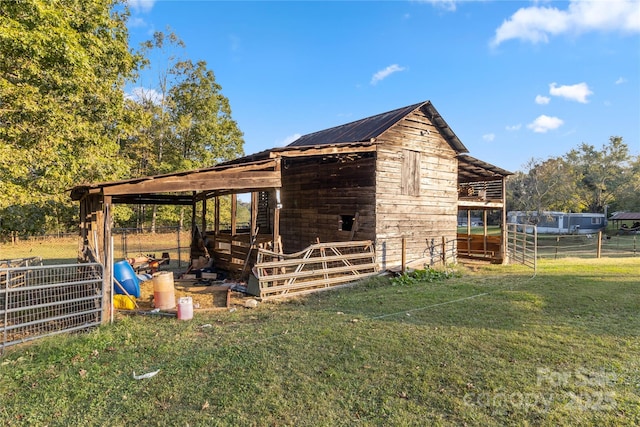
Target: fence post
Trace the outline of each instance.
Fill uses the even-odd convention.
[[[558,253],[559,244],[560,238],[558,235],[556,238],[556,243],[554,259],[557,259]]]
[[[445,236],[442,236],[442,260],[443,266],[446,266],[446,243]]]
[[[596,254],[598,259],[601,258],[601,254],[602,236],[602,231],[599,231],[598,234],[597,241],[597,245]]]

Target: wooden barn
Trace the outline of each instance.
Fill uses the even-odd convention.
[[[299,251],[315,242],[337,242],[355,240],[369,240],[374,241],[378,260],[382,269],[398,266],[404,261],[423,259],[434,261],[454,262],[456,258],[459,240],[467,253],[467,236],[457,236],[457,219],[459,212],[502,210],[504,223],[505,177],[512,173],[464,154],[468,151],[430,102],[427,101],[303,136],[286,147],[256,154],[227,163],[239,165],[269,158],[280,158],[282,184],[279,194],[280,209],[279,213],[280,235],[285,252]],[[261,218],[279,202],[271,199],[268,204],[261,207]],[[491,253],[497,258],[501,257],[500,236]],[[478,238],[478,243],[472,252],[479,254],[487,243]]]
[[[287,254],[297,253],[309,258],[316,248],[325,258],[327,250],[333,251],[331,259],[340,265],[336,271],[353,271],[354,260],[344,255],[348,247],[358,247],[365,252],[365,275],[381,269],[397,268],[417,259],[429,264],[455,262],[460,252],[469,255],[477,254],[501,261],[505,237],[475,236],[469,232],[459,236],[457,229],[459,212],[499,210],[505,223],[505,178],[511,173],[470,156],[466,148],[430,102],[426,101],[303,136],[286,147],[275,148],[204,169],[116,182],[76,186],[72,191],[72,198],[81,202],[82,231],[87,253],[99,253],[109,257],[110,225],[110,205],[114,203],[147,204],[181,204],[193,206],[193,227],[198,226],[215,266],[231,271],[247,273],[258,263],[273,269],[276,262],[285,260]],[[234,222],[225,228],[216,220],[214,224],[195,224],[196,213],[214,209],[219,219],[219,196],[251,193],[251,223],[248,229],[239,229]],[[193,244],[193,259],[203,254]],[[342,244],[341,250],[325,246],[331,243]],[[258,247],[266,254],[271,251],[272,256],[260,257]],[[289,278],[288,285],[294,289],[296,278]],[[231,210],[236,207],[233,196]]]

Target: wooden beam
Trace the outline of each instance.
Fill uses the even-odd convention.
[[[112,196],[112,204],[132,204],[155,205],[182,205],[184,206],[191,205],[193,201],[191,196],[179,195],[147,194],[149,195],[134,194],[136,195],[120,195]]]
[[[281,176],[279,171],[261,171],[237,172],[230,171],[212,171],[182,176],[173,176],[158,178],[150,178],[141,182],[120,184],[103,187],[104,195],[147,194],[165,192],[202,191],[225,190],[241,190],[249,188],[264,188],[281,187]]]
[[[285,158],[303,157],[312,156],[339,154],[375,152],[377,149],[376,145],[368,145],[366,146],[338,146],[322,147],[318,146],[306,147],[298,149],[271,153],[274,158],[280,157]]]
[[[504,207],[504,203],[500,201],[499,202],[493,201],[476,201],[458,200],[458,208],[469,209],[475,209],[479,210],[484,209],[499,209]]]

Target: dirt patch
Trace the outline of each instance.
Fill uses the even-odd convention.
[[[230,290],[232,284],[220,282],[212,282],[211,285],[197,281],[183,280],[176,280],[174,284],[174,291],[176,302],[181,297],[191,297],[192,299],[194,310],[219,309],[224,309],[243,304],[243,299],[249,298],[243,293]],[[135,299],[141,310],[150,310],[154,308],[154,285],[152,280],[148,280],[140,283],[140,297]],[[171,310],[162,310],[165,311],[173,311]]]

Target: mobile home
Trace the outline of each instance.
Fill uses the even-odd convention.
[[[605,220],[605,215],[600,213],[570,213],[551,211],[538,212],[511,211],[507,213],[508,223],[528,225],[536,225],[538,233],[545,234],[591,234],[596,233],[604,229],[606,225]]]

